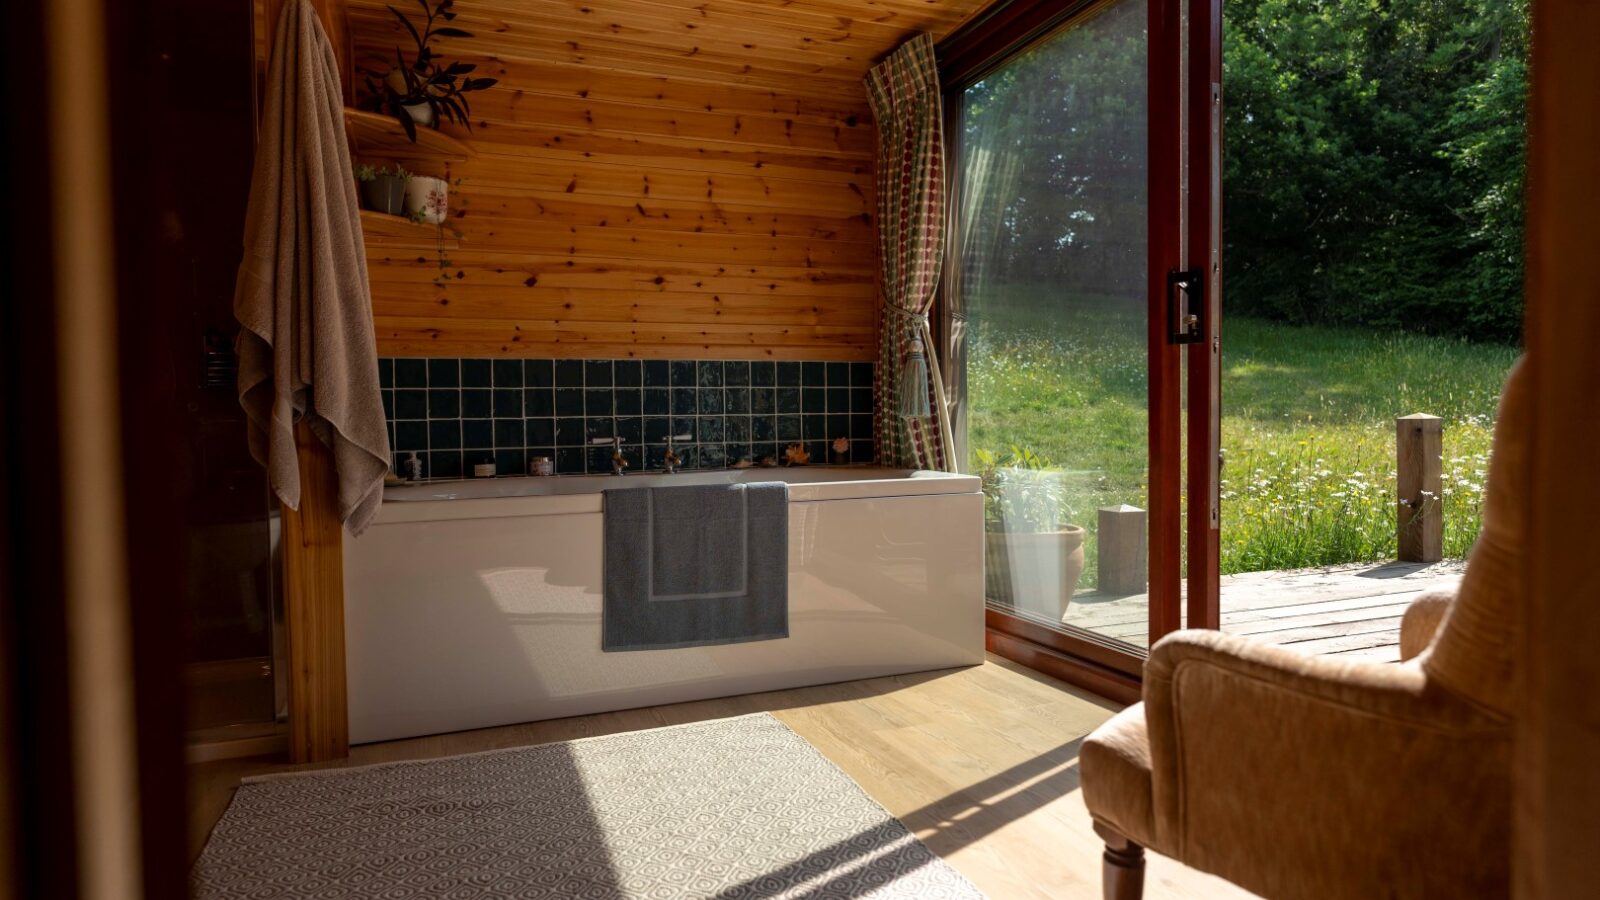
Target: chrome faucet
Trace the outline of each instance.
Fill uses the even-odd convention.
[[[622,476],[630,465],[622,453],[622,437],[618,435],[610,438],[591,438],[591,444],[600,445],[609,443],[613,445],[613,453],[611,459],[613,474],[617,476]]]
[[[678,435],[668,435],[666,451],[663,461],[663,469],[666,474],[673,474],[677,473],[682,463],[682,459],[676,453],[672,444],[676,441],[688,441],[694,439],[691,432]]]

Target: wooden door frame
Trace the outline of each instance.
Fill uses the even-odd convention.
[[[1600,503],[1600,480],[1593,467],[1600,431],[1593,400],[1600,391],[1600,371],[1593,363],[1593,337],[1600,324],[1600,285],[1593,272],[1594,198],[1600,195],[1600,115],[1600,62],[1591,45],[1600,23],[1600,4],[1575,0],[1536,0],[1533,5],[1528,142],[1526,315],[1524,325],[1532,404],[1528,466],[1532,480],[1525,502],[1527,530],[1522,571],[1526,609],[1519,642],[1512,784],[1512,896],[1520,900],[1591,897],[1600,881],[1600,770],[1592,764],[1600,755],[1600,697],[1600,657],[1593,651],[1600,638],[1600,570],[1594,566],[1593,512]]]
[[[1183,347],[1170,342],[1171,326],[1167,301],[1169,273],[1182,269],[1185,261],[1182,131],[1184,73],[1182,66],[1183,23],[1178,0],[1148,0],[1148,97],[1149,136],[1147,201],[1150,209],[1147,238],[1148,252],[1149,463],[1148,514],[1149,616],[1148,645],[1181,627],[1182,530]],[[1156,122],[1177,123],[1171,134],[1160,135]],[[1174,204],[1164,215],[1156,206],[1159,197]]]
[[[1187,266],[1203,270],[1206,286],[1201,342],[1186,347],[1187,391],[1187,553],[1186,628],[1220,629],[1221,326],[1222,312],[1222,196],[1221,192],[1223,87],[1222,82],[1222,0],[1189,0],[1189,108],[1187,116],[1189,189],[1187,193],[1188,213]]]

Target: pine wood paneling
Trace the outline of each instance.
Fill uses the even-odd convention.
[[[437,42],[442,56],[475,63],[500,85],[472,98],[473,120],[473,158],[450,163],[452,230],[461,233],[443,280],[434,247],[402,236],[368,241],[379,352],[390,355],[762,358],[867,360],[874,356],[877,269],[872,167],[876,139],[861,80],[870,65],[916,30],[945,34],[983,5],[979,0],[457,0],[458,24],[476,37]],[[357,66],[385,67],[405,35],[380,0],[350,2],[349,28]],[[425,174],[445,175],[444,163],[406,162]]]
[[[288,694],[290,760],[296,763],[340,759],[349,754],[343,607],[342,527],[338,512],[337,479],[331,450],[313,435],[304,420],[296,424],[296,441],[303,496],[299,510],[281,507],[282,536],[285,560],[283,589],[287,635]]]

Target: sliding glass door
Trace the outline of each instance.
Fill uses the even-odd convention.
[[[1151,639],[1177,627],[1181,620],[1184,350],[1206,343],[1216,316],[1203,297],[1209,279],[1189,265],[1191,200],[1186,135],[1188,80],[1183,52],[1184,8],[1164,0],[1113,0],[1096,4],[1060,5],[1055,21],[1035,20],[1027,40],[971,72],[951,78],[947,99],[955,207],[953,245],[945,279],[946,347],[958,409],[956,429],[964,470],[982,475],[986,496],[986,584],[991,627],[1134,672]]]

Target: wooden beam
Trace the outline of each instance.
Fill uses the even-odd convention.
[[[352,102],[354,78],[352,40],[345,0],[311,0],[313,8],[317,11],[334,52],[341,80],[346,106]],[[261,0],[265,35],[264,45],[269,56],[273,45],[275,27],[285,0]]]
[[[1594,203],[1600,188],[1600,57],[1593,50],[1593,36],[1600,31],[1600,3],[1583,0],[1534,0],[1528,162],[1526,365],[1531,369],[1533,409],[1524,583],[1526,604],[1518,673],[1520,686],[1513,774],[1513,895],[1520,900],[1592,897],[1600,876],[1600,778],[1600,694],[1593,689],[1600,681],[1600,569],[1595,566],[1594,514],[1600,507],[1600,479],[1594,465],[1600,442],[1600,417],[1594,413],[1600,373],[1594,362],[1593,339],[1600,327],[1600,284],[1593,271]]]
[[[301,509],[281,508],[289,700],[290,755],[293,762],[315,762],[341,758],[349,754],[343,609],[342,528],[338,513],[337,480],[331,452],[302,421],[295,428],[301,483]]]
[[[288,663],[288,709],[291,761],[316,762],[348,756],[348,728],[344,650],[342,534],[337,495],[337,477],[332,454],[303,422],[297,424],[295,433],[302,491],[299,510],[281,507],[284,606]],[[352,93],[350,36],[344,0],[312,0],[335,51],[347,104]],[[270,48],[282,0],[265,0],[266,47]]]
[[[1000,631],[990,628],[986,632],[986,651],[1086,690],[1117,703],[1128,704],[1139,702],[1142,683],[1138,678],[1077,656]]]

